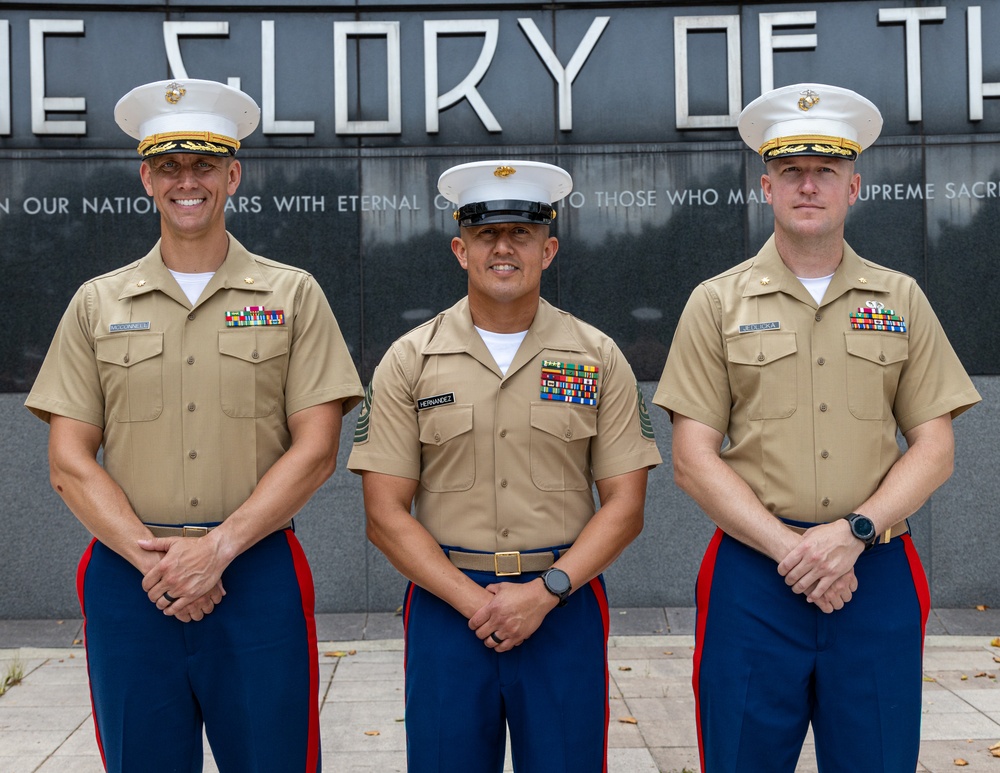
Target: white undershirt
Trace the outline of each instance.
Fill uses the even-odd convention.
[[[168,269],[188,298],[192,305],[196,304],[206,286],[213,276],[215,272],[199,273],[183,273]]]
[[[507,334],[492,332],[476,327],[477,330],[503,374],[505,375],[521,343],[526,335],[527,331]]]
[[[815,300],[817,304],[821,304],[826,291],[832,279],[833,273],[827,276],[816,278],[808,278],[798,277],[799,280],[810,293]]]

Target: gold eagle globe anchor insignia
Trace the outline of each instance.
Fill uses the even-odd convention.
[[[177,104],[186,93],[186,89],[182,87],[176,82],[171,82],[166,89],[165,98],[168,103],[173,104]]]
[[[803,111],[807,111],[819,103],[820,99],[819,95],[814,91],[812,89],[801,92],[802,96],[798,99],[798,108]]]

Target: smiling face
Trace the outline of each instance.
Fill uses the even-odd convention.
[[[241,179],[240,162],[228,157],[181,153],[171,153],[142,161],[140,175],[147,193],[153,197],[161,216],[161,229],[173,236],[181,238],[197,238],[225,228],[224,211],[227,198],[235,192]]]
[[[792,240],[807,240],[820,241],[826,238],[842,239],[844,224],[849,207],[856,201],[860,190],[860,175],[854,171],[854,162],[845,159],[814,156],[798,156],[768,162],[766,174],[762,176],[761,184],[766,198],[773,208],[776,234]]]
[[[509,222],[461,228],[461,237],[453,238],[451,247],[461,266],[467,271],[470,308],[476,325],[495,332],[519,332],[528,328],[537,308],[542,273],[550,265],[558,250],[558,240],[550,235],[548,226],[529,223]]]

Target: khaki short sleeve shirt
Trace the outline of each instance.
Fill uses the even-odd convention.
[[[505,377],[500,371],[473,324],[465,299],[394,343],[376,370],[363,406],[348,467],[355,472],[367,470],[419,480],[415,501],[415,516],[442,545],[492,552],[521,551],[572,543],[596,510],[592,482],[657,464],[661,461],[641,393],[628,363],[611,340],[601,332],[543,301]],[[549,398],[546,369],[581,373],[597,386],[582,384],[582,393],[595,392],[592,405]]]
[[[845,242],[843,259],[819,305],[780,259],[772,237],[756,257],[698,286],[682,314],[653,403],[712,427],[729,438],[721,455],[774,515],[803,522],[825,523],[847,515],[872,494],[901,453],[895,436],[942,414],[958,415],[981,399],[957,357],[923,292],[912,278],[860,258]],[[866,325],[857,313],[896,316],[899,320]]]
[[[224,519],[249,497],[261,477],[290,446],[287,415],[326,402],[342,399],[345,412],[359,402],[364,390],[326,297],[309,273],[249,253],[230,235],[229,253],[193,307],[164,265],[157,245],[142,260],[86,282],[76,293],[62,319],[25,405],[45,421],[54,413],[92,424],[104,430],[104,467],[123,490],[141,521],[163,524],[216,522]],[[273,319],[274,324],[227,326],[227,314],[249,308],[258,307]]]

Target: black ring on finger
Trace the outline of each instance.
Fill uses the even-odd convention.
[[[171,604],[177,601],[178,599],[170,595],[169,592],[164,592],[162,596],[163,599],[167,600],[168,604]]]
[[[498,637],[495,631],[489,635],[496,644],[502,644],[504,640]]]

